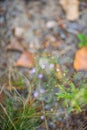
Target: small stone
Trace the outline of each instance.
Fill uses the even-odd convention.
[[[3,16],[0,16],[0,25],[4,24],[4,22],[5,20]]]
[[[49,122],[49,126],[51,130],[52,129],[56,128],[56,126],[53,122]]]
[[[15,27],[14,29],[13,27],[13,32],[16,37],[19,38],[23,38],[24,30],[23,28],[19,27]]]
[[[56,26],[58,24],[54,21],[49,21],[48,23],[47,21],[46,27],[50,29]]]

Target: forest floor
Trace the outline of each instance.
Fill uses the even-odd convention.
[[[47,58],[42,59],[44,58],[42,57],[51,57],[49,58],[55,57],[58,59],[57,61],[62,74],[64,73],[66,78],[73,81],[76,85],[80,83],[83,80],[87,78],[87,72],[85,71],[81,71],[77,72],[75,71],[73,66],[75,54],[78,49],[78,41],[79,43],[77,36],[79,33],[84,33],[82,34],[87,35],[87,2],[84,2],[84,1],[80,3],[80,12],[81,14],[78,20],[71,22],[67,20],[65,14],[62,9],[60,5],[58,0],[32,0],[28,3],[26,4],[24,0],[10,0],[6,3],[7,2],[1,2],[2,9],[3,8],[5,8],[6,12],[4,13],[0,19],[0,23],[1,21],[3,23],[0,28],[0,86],[2,90],[2,86],[6,84],[10,74],[15,75],[14,69],[15,71],[15,68],[17,72],[22,74],[29,79],[29,72],[32,67],[31,68],[23,67],[14,67],[14,65],[18,66],[16,61],[18,60],[23,52],[29,52],[35,55],[34,56],[34,57],[39,59],[39,64],[44,62],[48,64]],[[52,120],[51,117],[47,119],[48,127],[49,130],[77,130],[81,124],[82,123],[87,119],[87,114],[86,110],[81,112],[77,113],[74,112],[70,114],[61,114],[60,118],[59,119],[57,115],[54,115]],[[44,106],[46,109],[52,112],[57,102],[53,100],[48,103],[45,103]],[[44,121],[43,122],[37,129],[38,130],[45,130]],[[9,47],[9,45],[14,44],[18,44],[17,43],[21,45],[15,49],[15,45]],[[58,108],[58,112],[63,113],[63,111],[57,104]],[[47,98],[46,99],[50,97],[53,93],[50,91]],[[21,30],[19,28],[23,29],[17,33],[17,29]],[[54,94],[56,91],[55,89]],[[23,35],[22,33],[23,30]]]

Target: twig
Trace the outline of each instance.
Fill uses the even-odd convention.
[[[47,121],[46,117],[46,113],[44,107],[44,103],[42,102],[43,113],[45,117],[45,122],[46,130],[49,130]]]
[[[0,105],[7,116],[10,122],[14,128],[16,130],[17,130],[14,124],[8,114],[6,110],[2,104],[0,102]]]

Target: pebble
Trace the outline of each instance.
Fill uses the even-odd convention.
[[[5,21],[5,20],[4,16],[0,15],[0,25],[3,25]]]
[[[61,39],[65,40],[66,38],[66,36],[64,32],[61,28],[54,28],[54,32],[58,34],[61,38]]]
[[[50,121],[48,124],[50,129],[52,129],[56,128],[56,125],[52,122]]]
[[[16,27],[13,29],[14,35],[18,38],[22,38],[24,33],[24,29],[20,27]]]
[[[48,104],[44,106],[45,110],[50,110],[50,108],[51,108],[49,104]]]
[[[49,29],[50,29],[56,26],[58,24],[54,21],[49,21],[46,23],[46,27]]]
[[[83,30],[84,27],[78,23],[72,22],[70,22],[66,24],[66,28],[69,33],[78,34],[78,32]]]

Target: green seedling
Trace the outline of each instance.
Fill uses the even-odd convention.
[[[81,47],[87,46],[87,36],[86,36],[83,34],[78,34],[78,36],[77,36],[80,41],[78,46]]]
[[[86,105],[87,105],[87,86],[86,88],[87,85],[85,84],[84,84],[78,88],[77,89],[73,83],[70,83],[69,85],[70,87],[66,89],[64,86],[60,85],[58,85],[59,91],[60,89],[59,93],[56,94],[58,98],[58,100],[63,99],[63,103],[65,107],[65,105],[68,106],[69,111],[73,111],[74,110],[78,112],[79,111],[81,111],[81,108]]]

